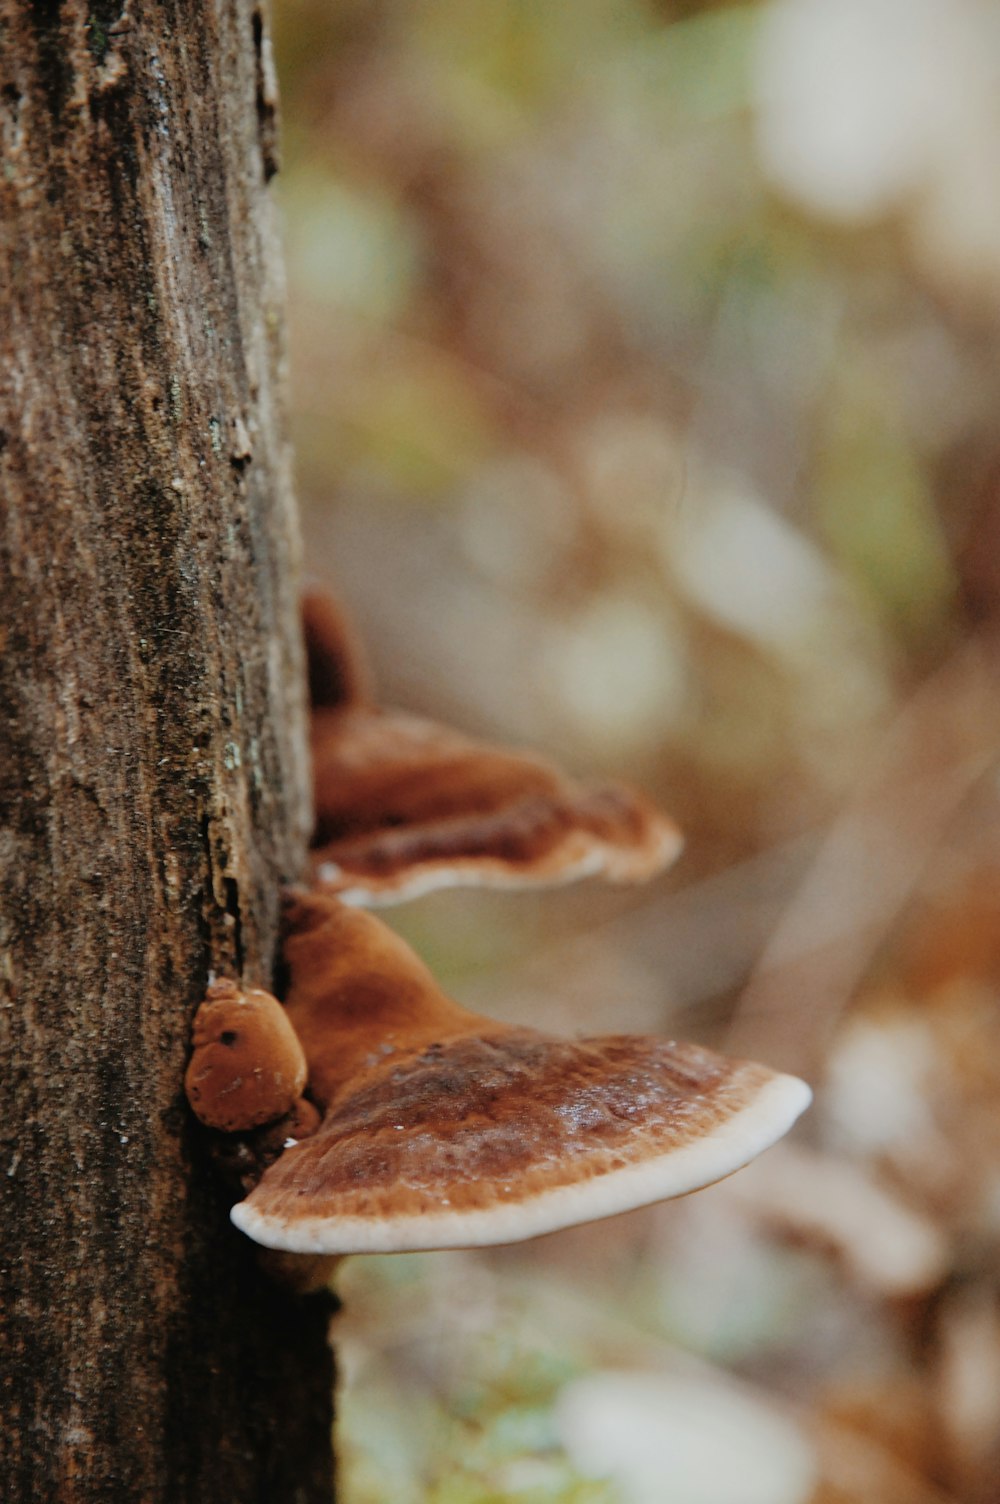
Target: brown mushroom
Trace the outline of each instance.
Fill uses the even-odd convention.
[[[399,902],[437,888],[466,884],[508,887],[563,883],[597,873],[614,882],[638,882],[650,877],[673,861],[682,845],[678,828],[638,793],[617,785],[587,785],[569,779],[541,757],[499,749],[418,717],[360,707],[312,713],[312,746],[316,816],[313,863],[317,884],[348,902],[371,904]]]
[[[542,757],[495,747],[416,716],[380,709],[372,702],[369,673],[353,631],[340,607],[318,590],[303,596],[302,608],[312,704],[311,733],[316,819],[312,858],[315,881],[352,904],[397,903],[437,888],[460,885],[519,887],[564,883],[595,874],[622,883],[643,881],[673,862],[683,844],[677,826],[637,792],[616,784],[590,784],[574,781]]]
[[[811,1099],[806,1084],[753,1063],[729,1060],[701,1047],[650,1037],[611,1036],[570,1041],[480,1018],[446,997],[416,955],[379,920],[321,894],[299,898],[290,911],[286,957],[292,973],[287,1009],[309,1061],[309,1085],[324,1118],[316,1135],[286,1150],[230,1215],[238,1227],[264,1246],[301,1253],[397,1251],[513,1242],[695,1190],[737,1170],[784,1133]]]
[[[293,1112],[305,1087],[308,1072],[302,1047],[282,1005],[270,994],[258,989],[241,989],[234,981],[222,980],[211,985],[195,1016],[192,1038],[194,1050],[185,1075],[185,1090],[194,1114],[207,1126],[229,1132],[242,1132],[275,1122]]]

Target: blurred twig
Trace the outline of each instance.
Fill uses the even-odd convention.
[[[742,996],[727,1044],[738,1054],[751,1039],[753,1051],[786,1068],[808,1073],[817,1071],[828,1036],[888,932],[940,848],[957,811],[996,762],[1000,724],[995,667],[984,643],[974,640],[962,646],[903,706],[877,748],[855,794],[831,827],[803,881],[774,930]]]

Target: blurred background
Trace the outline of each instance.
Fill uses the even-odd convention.
[[[641,891],[587,885],[536,897],[440,894],[388,913],[462,1002],[498,1017],[569,1031],[676,1033],[807,1076],[817,1103],[793,1136],[745,1172],[695,1197],[510,1249],[349,1261],[341,1274],[339,1440],[344,1504],[988,1504],[1000,1501],[1000,813],[996,639],[1000,596],[1000,8],[993,0],[783,0],[725,5],[686,0],[276,0],[296,450],[309,570],[338,592],[362,627],[386,701],[646,787],[686,829],[686,852],[673,872]]]

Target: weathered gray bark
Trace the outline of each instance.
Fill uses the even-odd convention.
[[[0,940],[0,1325],[2,1368],[0,1495],[5,1503],[328,1500],[330,1373],[325,1306],[296,1300],[259,1276],[251,1245],[234,1232],[181,1091],[189,1022],[211,969],[267,985],[273,976],[279,885],[301,873],[308,820],[302,671],[295,619],[294,534],[278,392],[282,313],[268,181],[274,169],[275,124],[264,15],[249,1],[0,0],[0,114],[5,152],[0,192]]]

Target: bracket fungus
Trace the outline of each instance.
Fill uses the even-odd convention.
[[[383,711],[371,699],[366,668],[342,612],[327,598],[311,592],[302,604],[309,667],[316,811],[313,863],[320,889],[292,894],[286,909],[285,959],[291,978],[284,1008],[270,995],[217,983],[198,1012],[186,1087],[196,1115],[220,1133],[215,1156],[249,1194],[231,1210],[233,1224],[276,1255],[340,1255],[510,1243],[687,1193],[730,1175],[783,1135],[811,1100],[805,1083],[752,1062],[728,1059],[700,1046],[647,1036],[610,1035],[569,1040],[480,1017],[448,998],[410,948],[377,918],[352,906],[397,901],[456,883],[518,886],[568,881],[595,872],[622,883],[643,880],[667,865],[681,848],[677,827],[638,794],[615,785],[590,786],[572,781],[540,757],[498,749],[416,717]]]
[[[304,1051],[282,1005],[270,994],[258,989],[243,989],[228,979],[211,984],[194,1020],[192,1036],[193,1052],[185,1076],[185,1090],[192,1109],[203,1125],[227,1132],[246,1131],[277,1121],[293,1111],[304,1090],[308,1076]]]
[[[542,757],[495,747],[419,717],[381,709],[368,696],[368,676],[340,610],[320,596],[309,593],[302,603],[312,701],[311,733],[316,817],[312,870],[319,885],[347,902],[372,905],[400,902],[437,888],[461,885],[516,887],[563,883],[595,874],[623,883],[643,881],[675,860],[683,843],[676,825],[640,794],[619,784],[585,784],[569,778]]]
[[[444,995],[423,963],[377,918],[314,892],[292,900],[285,951],[291,977],[286,1009],[309,1062],[309,1090],[323,1117],[316,1134],[284,1150],[231,1215],[235,1225],[263,1246],[295,1253],[336,1255],[498,1244],[517,1241],[692,1191],[733,1173],[786,1132],[811,1098],[805,1083],[752,1062],[732,1061],[701,1047],[652,1037],[608,1036],[571,1041],[477,1017]]]

